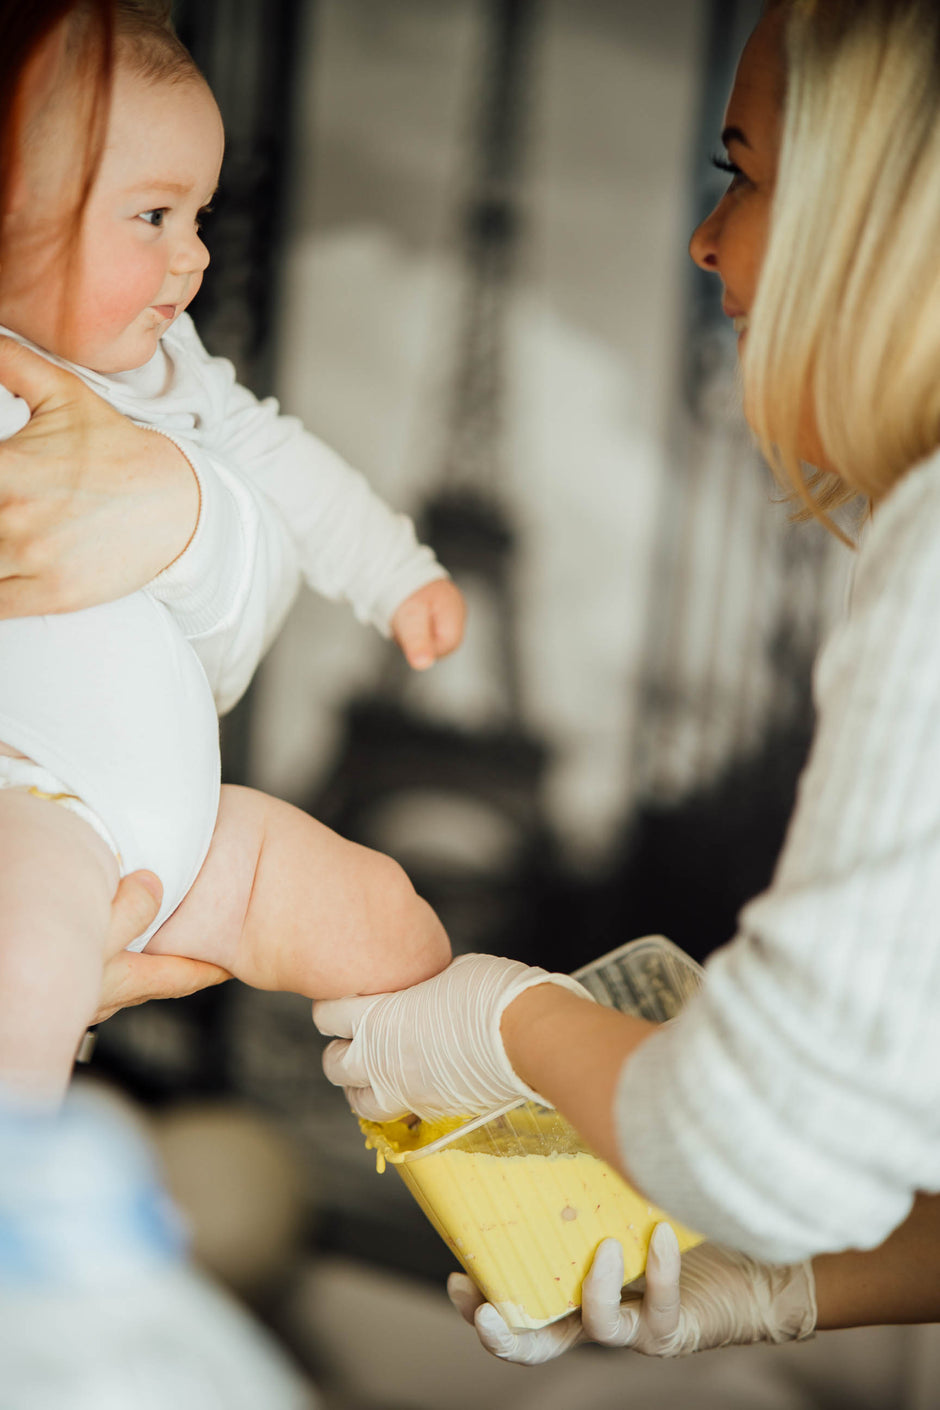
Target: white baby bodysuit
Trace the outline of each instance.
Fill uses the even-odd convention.
[[[144,589],[118,601],[74,613],[0,622],[0,739],[60,778],[99,817],[118,848],[123,873],[146,866],[161,876],[164,900],[154,924],[132,946],[139,950],[182,900],[206,856],[218,808],[220,780],[217,713],[235,704],[281,624],[303,577],[317,592],[349,600],[359,618],[387,634],[394,610],[413,591],[446,574],[429,549],[418,544],[411,520],[392,511],[344,461],[280,411],[273,398],[260,402],[237,383],[230,362],[208,356],[185,314],[164,337],[155,357],[140,370],[107,376],[62,363],[134,422],[169,435],[189,459],[200,483],[203,511],[188,551]],[[16,433],[29,417],[25,404],[0,388],[0,439]]]

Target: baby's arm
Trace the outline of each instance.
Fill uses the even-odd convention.
[[[245,691],[257,666],[287,614],[301,583],[297,555],[282,514],[231,465],[178,437],[174,442],[185,454],[198,478],[202,502],[197,529],[185,553],[149,583],[150,594],[165,605],[201,661],[220,714],[232,709]]]
[[[190,319],[184,315],[166,337],[174,358],[196,379],[210,408],[201,433],[204,449],[236,469],[279,512],[294,543],[302,573],[310,588],[330,598],[348,600],[359,620],[395,637],[411,659],[393,620],[401,609],[427,588],[449,577],[430,548],[419,543],[411,519],[394,511],[344,459],[307,431],[297,418],[282,414],[275,398],[258,399],[236,381],[233,367],[226,359],[209,357]],[[446,594],[446,637],[454,644],[435,652],[440,656],[457,644],[462,630],[463,608],[458,590],[451,584]]]
[[[373,993],[406,987],[436,974],[450,961],[450,946],[441,923],[429,905],[416,894],[403,869],[390,857],[346,840],[297,808],[249,789],[224,786],[211,847],[197,879],[184,901],[150,941],[147,951],[184,955],[218,964],[252,987],[298,992],[310,998],[338,997],[351,993]]]

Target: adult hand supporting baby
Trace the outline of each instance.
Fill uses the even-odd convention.
[[[324,1051],[323,1066],[329,1080],[344,1087],[352,1109],[367,1119],[386,1120],[412,1112],[427,1120],[455,1114],[477,1114],[520,1096],[542,1100],[515,1072],[506,1056],[500,1032],[501,1016],[508,1005],[527,989],[550,982],[591,1001],[588,991],[568,976],[491,955],[471,954],[460,956],[433,978],[398,992],[315,1002],[312,1016],[320,1032],[337,1038]]]
[[[161,883],[153,873],[140,871],[128,875],[121,880],[112,904],[101,990],[97,1011],[89,1019],[90,1024],[102,1022],[122,1008],[141,1004],[150,1000],[185,997],[203,988],[218,984],[231,977],[228,972],[213,964],[175,956],[130,952],[125,947],[145,931],[159,910],[162,894]]]
[[[76,377],[8,338],[0,336],[0,383],[28,403],[32,416],[21,432],[0,444],[0,618],[69,611],[121,597],[143,586],[182,552],[194,532],[199,515],[199,489],[193,470],[179,449],[166,437],[136,426],[105,403]]]
[[[645,1277],[621,1292],[624,1270],[622,1248],[615,1238],[602,1241],[582,1288],[582,1310],[544,1328],[530,1331],[513,1331],[465,1274],[451,1274],[447,1291],[455,1307],[476,1330],[482,1345],[496,1357],[519,1364],[542,1364],[587,1341],[632,1349],[649,1356],[671,1358],[721,1346],[806,1339],[813,1334],[817,1317],[813,1269],[810,1263],[781,1267],[768,1265],[716,1244],[703,1244],[680,1256],[677,1240],[669,1224],[658,1224],[651,1240]]]

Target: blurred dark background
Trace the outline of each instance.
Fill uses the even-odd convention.
[[[809,669],[820,634],[840,603],[847,555],[816,526],[792,526],[740,422],[732,334],[720,316],[720,289],[688,262],[688,234],[721,193],[723,177],[710,167],[736,58],[761,6],[753,0],[244,0],[178,0],[177,25],[215,90],[228,130],[222,185],[206,235],[214,259],[193,312],[206,344],[368,474],[385,497],[412,513],[468,595],[472,618],[460,655],[409,681],[392,648],[341,609],[304,592],[246,698],[222,725],[225,775],[295,801],[340,830],[398,856],[439,911],[458,951],[486,950],[568,971],[636,935],[662,932],[700,960],[733,935],[738,908],[770,880],[811,729]],[[289,1337],[308,1260],[337,1260],[437,1289],[451,1261],[393,1174],[378,1179],[341,1095],[326,1085],[306,1000],[251,992],[233,983],[190,1000],[123,1012],[101,1028],[93,1066],[170,1123],[180,1111],[239,1111],[262,1125],[298,1176],[282,1261],[242,1285],[256,1307]],[[206,1122],[193,1121],[195,1162],[212,1162]]]

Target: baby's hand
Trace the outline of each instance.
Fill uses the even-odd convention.
[[[391,621],[391,632],[410,666],[417,671],[427,669],[438,659],[449,654],[459,646],[463,636],[466,609],[463,595],[450,579],[432,581],[410,595],[396,610]]]

